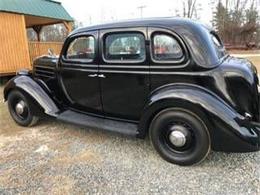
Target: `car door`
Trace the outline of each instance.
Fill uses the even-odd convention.
[[[74,35],[67,40],[64,46],[60,62],[60,82],[63,88],[64,93],[68,100],[70,105],[68,105],[74,109],[77,109],[82,111],[94,113],[102,113],[101,99],[100,94],[100,88],[98,78],[98,66],[97,62],[98,46],[98,31],[93,31]]]
[[[100,58],[99,75],[101,86],[102,101],[104,113],[108,117],[113,117],[131,120],[137,120],[139,119],[149,93],[149,66],[147,61],[146,38],[146,28],[125,28],[121,29],[105,30],[100,31]]]
[[[184,74],[187,73],[187,66],[189,61],[188,54],[186,47],[182,40],[174,31],[160,27],[148,27],[148,37],[150,41],[150,59],[151,57],[150,66],[150,79],[151,91],[155,90],[162,86],[175,83],[190,83],[193,78],[191,74]]]

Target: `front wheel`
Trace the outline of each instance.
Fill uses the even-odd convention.
[[[22,126],[32,126],[36,124],[39,118],[33,114],[33,110],[36,109],[37,109],[35,104],[30,97],[17,90],[14,90],[10,92],[8,96],[8,106],[10,114],[16,123]]]
[[[210,136],[207,128],[205,124],[198,115],[188,110],[180,108],[170,108],[162,111],[155,116],[151,123],[149,131],[150,131],[150,138],[152,143],[154,147],[160,155],[163,158],[169,162],[180,165],[191,165],[196,164],[200,162],[205,159],[208,154],[210,150]]]

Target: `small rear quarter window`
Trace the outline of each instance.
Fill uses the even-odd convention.
[[[179,60],[184,56],[183,51],[177,40],[172,36],[167,34],[155,34],[152,39],[153,48],[152,54],[153,52],[153,58],[158,61],[172,61]]]

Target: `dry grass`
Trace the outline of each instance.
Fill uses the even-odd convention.
[[[249,60],[257,67],[259,73],[260,71],[260,50],[233,50],[229,51],[230,54],[234,54],[238,55],[241,54],[242,56],[240,56]],[[259,56],[254,56],[257,54],[259,54]],[[246,54],[246,56],[243,56],[244,55]],[[249,55],[252,54],[252,56]]]
[[[252,62],[257,68],[258,72],[260,72],[260,56],[253,56],[249,57],[245,57]]]
[[[260,54],[260,50],[228,50],[229,53],[236,54]]]

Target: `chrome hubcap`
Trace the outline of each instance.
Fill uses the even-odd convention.
[[[186,137],[184,133],[178,130],[176,130],[172,131],[169,135],[169,139],[172,144],[177,147],[181,147],[185,145],[186,141]]]
[[[25,105],[24,100],[23,102],[22,100],[18,102],[15,107],[15,110],[17,114],[22,115],[23,114],[25,109]]]

